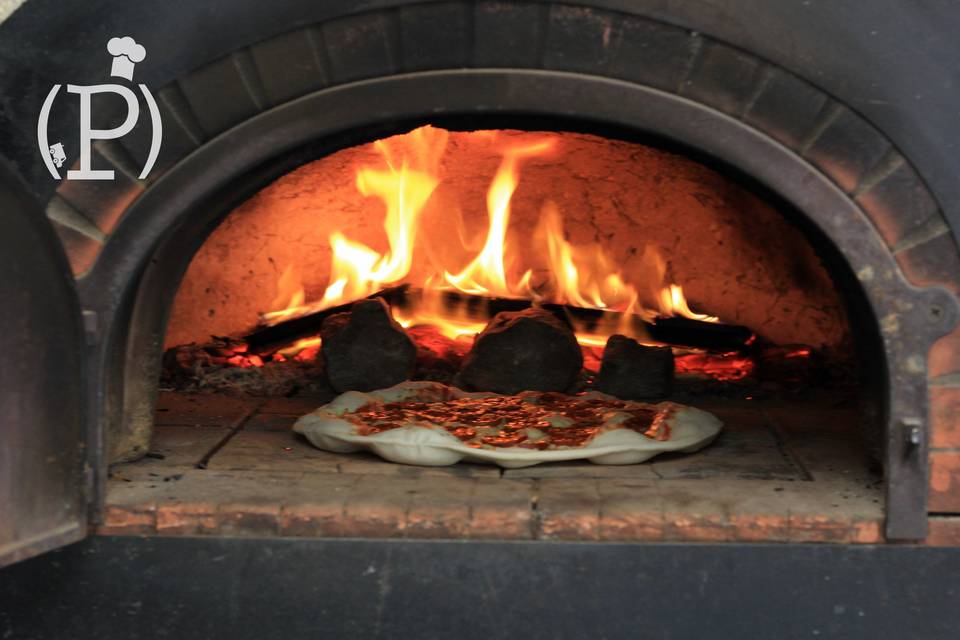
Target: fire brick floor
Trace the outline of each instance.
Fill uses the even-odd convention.
[[[105,534],[172,535],[305,536],[649,541],[880,542],[883,512],[880,477],[869,472],[852,409],[809,400],[777,403],[724,400],[696,404],[718,415],[726,425],[716,443],[693,455],[663,455],[641,465],[603,466],[587,463],[560,463],[510,470],[474,463],[435,468],[391,464],[368,454],[334,454],[317,450],[290,429],[295,419],[323,402],[308,398],[253,399],[165,392],[159,399],[154,440],[149,455],[138,462],[118,465],[111,470],[105,519],[98,531]]]

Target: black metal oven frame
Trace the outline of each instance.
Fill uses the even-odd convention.
[[[108,462],[142,455],[149,442],[161,346],[170,301],[190,257],[231,206],[294,165],[335,149],[427,121],[486,118],[506,124],[540,118],[549,124],[657,136],[747,178],[787,203],[829,263],[854,316],[867,403],[864,415],[885,437],[888,539],[922,539],[927,529],[928,352],[933,340],[955,328],[960,313],[949,288],[958,268],[956,159],[943,139],[954,137],[956,87],[950,81],[960,53],[951,36],[957,12],[895,0],[866,13],[857,2],[832,2],[814,11],[803,3],[602,0],[497,2],[374,0],[365,3],[222,0],[149,3],[104,0],[98,12],[54,0],[29,0],[0,27],[0,89],[6,100],[0,114],[0,142],[14,169],[0,171],[0,188],[21,179],[28,187],[3,200],[59,237],[76,281],[66,283],[61,255],[18,265],[34,283],[65,285],[56,289],[64,317],[49,325],[68,333],[82,325],[85,335],[48,344],[62,352],[83,351],[84,373],[25,375],[21,385],[40,398],[46,379],[60,379],[70,407],[84,406],[84,421],[68,410],[34,425],[32,416],[12,423],[17,439],[43,432],[45,446],[86,456],[44,500],[90,500],[92,521],[99,517]],[[151,57],[136,73],[157,95],[165,126],[160,160],[147,182],[135,178],[150,145],[142,129],[95,148],[95,165],[116,170],[117,180],[97,184],[49,179],[36,148],[37,110],[54,82],[102,83],[107,38],[129,32],[148,45]],[[19,327],[16,334],[0,335],[0,345],[42,339],[49,326],[22,327],[2,315],[0,329]],[[22,556],[64,540],[47,521],[48,533],[15,541]],[[71,539],[83,535],[87,522],[72,507],[63,519]],[[69,108],[58,121],[55,138],[77,139]],[[39,470],[44,456],[15,458],[15,463]],[[14,486],[18,466],[0,478],[0,490]],[[26,500],[17,503],[18,517],[33,518]],[[877,64],[877,47],[889,57]],[[949,374],[940,384],[959,385]]]
[[[699,545],[535,542],[97,537],[0,571],[0,633],[12,638],[145,639],[169,637],[181,640],[220,638],[260,640],[302,638],[461,638],[465,640],[516,637],[531,639],[656,637],[668,639],[799,637],[944,640],[955,637],[960,619],[955,597],[960,590],[960,555],[955,550],[899,545],[876,546],[703,544]]]

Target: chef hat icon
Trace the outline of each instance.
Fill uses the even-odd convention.
[[[107,45],[107,50],[114,58],[111,70],[111,75],[121,77],[132,81],[134,67],[134,63],[144,61],[146,54],[146,49],[141,45],[136,43],[132,37],[127,36],[121,38],[115,37],[110,39]]]

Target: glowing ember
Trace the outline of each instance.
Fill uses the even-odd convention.
[[[651,248],[642,256],[640,272],[623,275],[598,245],[576,246],[565,239],[561,213],[556,204],[543,201],[540,222],[534,235],[523,242],[509,242],[512,198],[521,178],[520,165],[530,158],[546,156],[554,151],[556,139],[546,134],[541,139],[521,146],[502,145],[500,151],[502,158],[487,193],[488,224],[482,248],[471,256],[465,245],[459,260],[441,260],[435,255],[414,269],[421,215],[442,179],[439,168],[449,135],[445,130],[428,126],[375,143],[383,159],[383,167],[363,166],[357,170],[356,185],[361,195],[378,198],[385,206],[384,229],[389,249],[382,253],[335,230],[329,237],[332,256],[329,282],[321,298],[306,305],[297,267],[289,265],[280,277],[274,309],[261,315],[266,326],[356,300],[393,285],[406,282],[422,289],[422,293],[409,308],[393,310],[397,319],[403,326],[432,325],[449,338],[475,334],[482,329],[488,319],[460,310],[441,294],[448,290],[467,294],[569,305],[574,307],[616,312],[613,317],[596,322],[589,328],[574,323],[580,344],[601,347],[611,333],[622,333],[641,340],[646,337],[638,320],[677,315],[715,323],[718,319],[691,311],[680,286],[666,281],[666,264]],[[497,144],[496,131],[471,134],[488,144]]]
[[[316,357],[322,342],[320,337],[311,337],[298,340],[291,345],[281,349],[277,352],[280,356],[301,361],[308,361]]]
[[[692,353],[675,356],[675,370],[677,374],[698,374],[722,381],[735,381],[745,379],[753,373],[756,364],[753,359],[738,353],[725,353],[721,354],[709,353]]]

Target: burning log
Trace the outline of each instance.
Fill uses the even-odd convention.
[[[508,394],[514,394],[525,390],[548,391],[565,391],[574,383],[583,366],[581,349],[571,328],[548,311],[536,308],[521,311],[498,313],[477,337],[458,377],[458,382],[472,389]]]
[[[714,351],[746,351],[755,339],[755,334],[748,327],[681,317],[663,317],[647,323],[638,316],[628,319],[636,326],[638,334],[647,333],[652,339],[665,344],[706,349]],[[516,312],[532,308],[533,302],[526,299],[476,296],[455,291],[444,291],[440,294],[442,303],[449,308],[455,309],[466,317],[478,320],[485,320],[501,312]],[[576,307],[568,304],[542,303],[538,307],[550,312],[564,322],[574,321],[579,329],[590,332],[601,324],[605,327],[619,326],[625,314],[617,311]],[[404,309],[413,308],[422,291],[416,288],[410,288],[398,292],[390,298],[390,303]]]
[[[335,306],[280,322],[274,325],[258,327],[242,338],[252,353],[266,353],[292,343],[298,339],[315,335],[319,332],[325,320],[334,315],[350,311],[356,301]],[[404,299],[408,285],[400,285],[384,289],[367,297],[366,300],[379,299],[385,300],[390,305],[398,304]]]
[[[674,317],[658,318],[647,326],[650,337],[659,342],[674,345],[701,348],[719,352],[744,351],[756,340],[755,334],[748,328],[744,326],[697,320],[678,316]]]
[[[667,396],[672,392],[674,377],[674,356],[671,347],[651,347],[642,345],[634,340],[622,335],[613,335],[608,340],[605,347],[596,386],[599,391],[627,400],[640,400],[659,399]]]
[[[415,368],[417,348],[405,331],[392,317],[386,303],[381,298],[355,302],[349,311],[329,316],[321,327],[322,344],[321,349],[329,382],[336,391],[341,392],[352,390],[367,391],[388,387],[411,378]]]
[[[656,341],[673,345],[701,348],[720,352],[745,351],[755,339],[753,332],[747,327],[679,317],[659,318],[651,323],[635,317],[628,320],[636,326],[639,335],[644,332]],[[251,353],[264,354],[304,337],[315,335],[326,318],[350,310],[352,302],[286,320],[271,326],[257,328],[242,339],[248,344]],[[483,323],[500,312],[517,312],[532,308],[533,302],[523,299],[476,296],[454,291],[444,291],[440,293],[442,304],[469,318]],[[595,328],[619,326],[625,314],[615,311],[583,308],[565,304],[543,303],[538,307],[550,312],[564,323],[575,321],[578,328],[588,332]],[[367,299],[381,298],[393,308],[408,310],[414,308],[423,291],[404,285],[388,288],[371,295]]]

